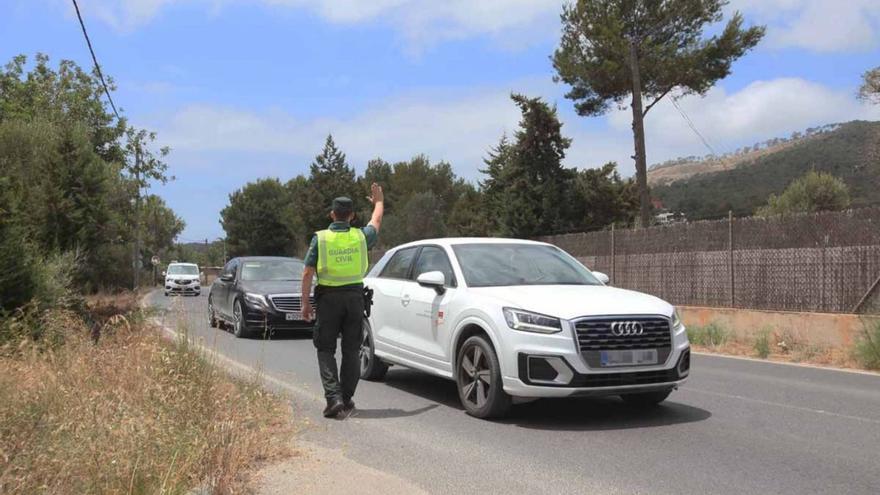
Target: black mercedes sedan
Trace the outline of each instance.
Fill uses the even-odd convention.
[[[304,321],[301,310],[302,302],[301,287],[304,264],[301,259],[284,257],[239,257],[229,261],[211,287],[208,299],[208,319],[212,327],[230,327],[236,337],[258,336],[262,338],[268,338],[278,331],[313,330],[313,322]]]

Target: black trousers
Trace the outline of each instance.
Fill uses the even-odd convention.
[[[313,338],[316,349],[320,375],[327,400],[335,398],[346,400],[353,398],[360,376],[360,363],[359,352],[362,340],[362,323],[364,316],[364,304],[362,288],[352,289],[346,288],[316,291],[317,320]],[[337,362],[335,357],[337,338],[341,333],[342,367],[337,371]]]

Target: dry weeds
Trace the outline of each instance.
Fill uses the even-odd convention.
[[[139,318],[106,318],[107,330],[95,346],[84,323],[66,312],[51,318],[45,323],[65,327],[65,344],[45,350],[24,339],[14,351],[0,355],[0,493],[51,493],[56,494],[109,493],[184,493],[195,487],[208,487],[212,493],[242,493],[249,468],[265,459],[285,454],[292,433],[290,407],[255,384],[234,380],[192,349],[182,340],[173,344],[162,339]]]

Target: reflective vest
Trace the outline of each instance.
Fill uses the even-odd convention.
[[[341,286],[362,283],[368,267],[367,241],[363,232],[357,228],[351,228],[346,231],[323,230],[316,233],[317,237],[318,258],[317,265],[317,284],[323,286]]]

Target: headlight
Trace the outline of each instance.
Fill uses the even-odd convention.
[[[512,308],[503,308],[503,312],[507,323],[509,327],[516,330],[543,333],[555,333],[561,331],[561,319],[540,314]]]
[[[244,295],[247,302],[248,302],[255,306],[262,307],[268,307],[265,297],[263,295],[252,293],[245,293]]]
[[[673,314],[672,317],[672,325],[673,329],[676,329],[683,325],[682,324],[678,310],[674,308]]]

